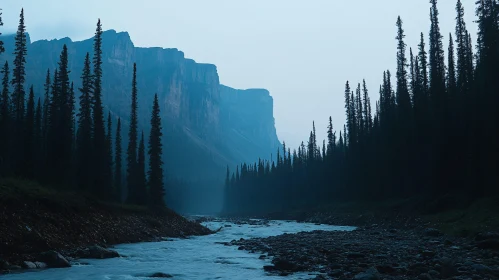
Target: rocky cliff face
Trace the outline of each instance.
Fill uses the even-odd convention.
[[[280,145],[275,131],[273,115],[273,101],[268,91],[260,89],[248,90],[238,90],[220,85],[216,65],[202,64],[185,58],[184,53],[176,49],[150,48],[135,48],[127,32],[110,31],[103,32],[103,103],[116,119],[120,116],[125,125],[129,119],[131,86],[133,63],[137,62],[137,69],[139,97],[139,122],[147,137],[149,129],[150,112],[154,94],[158,94],[160,100],[164,131],[165,151],[165,162],[169,174],[193,180],[223,178],[226,165],[233,166],[239,163],[268,157]],[[92,39],[76,42],[68,38],[29,42],[27,64],[27,87],[33,83],[37,96],[43,97],[43,85],[47,69],[52,73],[56,68],[63,45],[67,45],[69,52],[70,77],[75,84],[75,88],[79,87],[84,58],[88,51],[92,56]],[[2,36],[6,46],[6,52],[0,56],[0,61],[8,60],[11,64],[14,44],[12,36]]]
[[[227,139],[231,153],[237,157],[245,160],[246,162],[254,160],[255,155],[260,155],[263,159],[268,158],[271,153],[275,153],[280,144],[276,136],[273,113],[273,99],[268,91],[264,89],[254,89],[240,90],[221,85],[220,89],[221,105],[222,110],[220,116],[222,129],[226,132]]]

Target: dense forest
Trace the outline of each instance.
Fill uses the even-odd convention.
[[[423,32],[417,49],[407,49],[402,19],[398,18],[396,22],[397,63],[395,76],[388,70],[383,73],[383,82],[379,89],[379,98],[373,111],[366,81],[356,85],[346,82],[344,91],[346,118],[346,124],[338,133],[334,130],[330,118],[326,141],[318,144],[314,125],[307,143],[303,143],[294,152],[284,146],[273,160],[240,165],[233,173],[227,168],[225,204],[224,208],[226,213],[265,213],[271,211],[282,211],[329,203],[336,199],[349,200],[372,200],[393,199],[419,196],[436,197],[457,193],[471,199],[498,194],[499,172],[498,168],[499,114],[499,0],[477,0],[476,5],[476,16],[479,29],[474,47],[464,20],[464,11],[461,1],[457,0],[455,36],[449,34],[449,47],[445,55],[443,44],[443,35],[440,30],[437,0],[431,0],[429,37],[427,45]]]
[[[104,111],[102,100],[102,27],[99,19],[94,37],[93,54],[87,53],[85,60],[81,62],[84,66],[81,75],[81,88],[75,88],[69,77],[68,62],[68,50],[65,44],[62,49],[57,69],[47,69],[43,98],[35,100],[33,86],[25,85],[26,77],[25,65],[28,58],[26,28],[22,9],[15,39],[14,62],[5,61],[1,70],[0,121],[0,177],[14,177],[37,181],[47,186],[62,190],[74,190],[102,200],[143,205],[164,206],[165,185],[162,155],[162,130],[158,98],[156,94],[152,106],[151,127],[148,140],[145,144],[144,131],[139,131],[137,111],[138,103],[136,64],[134,70],[132,83],[130,128],[128,134],[129,141],[126,151],[126,166],[123,165],[121,120]],[[0,41],[0,61],[4,51],[3,42]]]

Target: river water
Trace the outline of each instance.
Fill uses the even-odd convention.
[[[37,280],[41,279],[62,280],[142,280],[163,279],[147,277],[158,272],[170,274],[174,277],[168,279],[204,279],[229,279],[234,280],[241,279],[310,279],[314,277],[308,273],[290,275],[286,277],[270,276],[262,269],[264,265],[270,264],[270,260],[260,260],[258,255],[239,250],[236,246],[225,246],[216,242],[229,242],[234,239],[275,236],[285,233],[294,233],[302,231],[325,230],[353,230],[353,227],[343,227],[302,223],[287,221],[272,221],[267,225],[260,224],[256,225],[243,224],[238,225],[222,221],[214,221],[202,223],[211,229],[223,228],[218,233],[206,236],[192,237],[185,239],[174,239],[167,241],[118,245],[114,248],[124,257],[104,260],[80,260],[83,264],[75,264],[70,268],[45,270],[6,275],[0,277],[3,280]]]

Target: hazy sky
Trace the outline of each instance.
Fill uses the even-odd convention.
[[[332,115],[335,128],[342,128],[344,122],[343,95],[345,81],[349,80],[354,86],[365,77],[373,101],[377,98],[383,70],[389,69],[395,74],[396,48],[396,21],[398,14],[403,18],[407,45],[417,49],[420,32],[429,33],[429,0],[245,0],[141,0],[1,0],[5,27],[1,30],[16,30],[20,9],[24,6],[27,29],[32,40],[70,37],[74,40],[81,40],[93,36],[97,19],[101,18],[104,30],[128,31],[135,45],[143,47],[158,46],[183,50],[186,56],[200,62],[216,64],[222,83],[235,88],[267,88],[274,98],[274,112],[279,138],[294,147],[307,138],[315,119],[319,139],[325,138],[328,117]],[[455,21],[455,0],[440,0],[439,5],[441,29],[447,49],[449,31],[454,33]],[[463,0],[468,27],[475,41],[474,0]]]

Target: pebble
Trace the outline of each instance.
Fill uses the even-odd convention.
[[[244,239],[237,241],[230,242],[230,246],[236,246],[242,250],[253,251],[257,254],[255,258],[267,256],[266,258],[273,259],[272,264],[264,267],[265,271],[278,275],[285,275],[296,272],[321,272],[315,279],[334,279],[343,280],[352,279],[363,280],[382,279],[386,280],[411,279],[431,280],[436,279],[454,279],[458,280],[471,279],[499,279],[499,254],[492,248],[484,248],[477,245],[494,239],[488,239],[477,241],[473,239],[457,238],[442,235],[440,231],[433,229],[408,229],[384,230],[379,226],[369,226],[361,230],[347,231],[316,231],[282,235],[264,238]],[[396,238],[387,238],[394,235]]]

